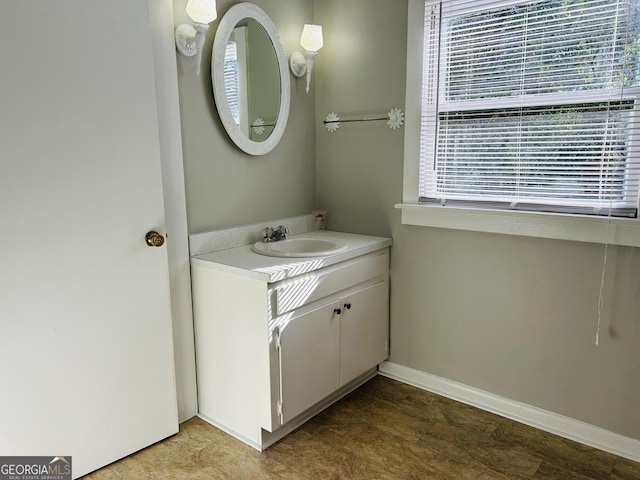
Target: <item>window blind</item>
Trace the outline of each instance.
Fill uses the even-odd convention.
[[[505,208],[602,215],[637,216],[640,176],[640,152],[638,144],[638,124],[640,9],[636,0],[549,0],[522,2],[471,0],[451,0],[437,3],[425,2],[425,20],[421,138],[420,198],[422,202],[460,203],[489,208]]]
[[[239,79],[237,45],[236,41],[229,41],[226,45],[224,61],[224,68],[223,72],[226,97],[233,118],[236,124],[240,125],[240,102]]]

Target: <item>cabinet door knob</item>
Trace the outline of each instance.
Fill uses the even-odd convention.
[[[334,311],[335,314],[340,315],[342,312],[341,308],[335,308]]]
[[[351,303],[345,303],[344,306],[345,309],[347,310],[351,309]]]

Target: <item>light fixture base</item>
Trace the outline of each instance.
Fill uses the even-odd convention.
[[[294,76],[299,77],[304,76],[307,70],[306,60],[304,55],[298,51],[294,51],[290,57],[290,67],[292,72]]]
[[[175,36],[176,46],[179,52],[183,55],[189,57],[195,56],[197,52],[196,36],[197,32],[190,24],[180,24],[175,31]]]

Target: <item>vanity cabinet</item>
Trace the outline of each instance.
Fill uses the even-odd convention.
[[[213,268],[201,262],[192,266],[199,410],[200,417],[260,450],[270,445],[318,412],[374,375],[378,364],[388,357],[389,283],[389,256],[388,247],[324,267],[322,261],[306,260],[296,263],[302,273],[274,282]],[[279,259],[290,264],[293,259]]]

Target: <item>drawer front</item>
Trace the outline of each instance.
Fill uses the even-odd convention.
[[[273,288],[273,298],[275,302],[275,315],[280,315],[309,303],[339,292],[345,289],[375,278],[388,275],[389,265],[388,249],[376,252],[304,275],[276,283]]]

